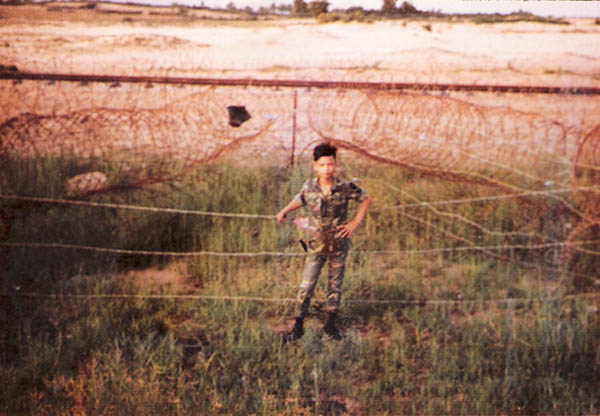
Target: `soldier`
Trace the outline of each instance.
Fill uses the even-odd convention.
[[[328,317],[323,329],[326,334],[333,339],[338,340],[342,338],[335,324],[335,320],[341,297],[341,287],[344,275],[346,257],[351,246],[350,237],[364,219],[372,198],[364,191],[353,183],[339,179],[335,175],[337,165],[336,148],[329,144],[320,144],[313,149],[313,167],[316,177],[305,182],[301,190],[286,207],[281,210],[276,216],[277,223],[284,223],[287,213],[306,206],[309,216],[301,226],[305,231],[306,236],[303,244],[308,252],[302,277],[302,281],[297,297],[298,303],[296,308],[295,323],[291,331],[285,335],[284,341],[292,341],[301,338],[304,332],[303,324],[320,272],[326,261],[329,261],[329,275],[327,297],[327,309]],[[354,200],[360,203],[357,212],[351,221],[347,222],[348,200]]]

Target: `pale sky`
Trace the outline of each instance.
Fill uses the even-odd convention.
[[[569,1],[535,0],[531,1],[519,0],[411,0],[410,2],[418,9],[424,11],[438,10],[443,12],[454,13],[507,13],[522,10],[541,16],[564,17],[600,17],[600,1],[595,0],[589,1]],[[174,3],[185,5],[199,5],[203,2],[206,7],[224,8],[231,2],[238,8],[249,6],[256,9],[262,6],[268,7],[272,4],[292,4],[294,0],[133,0],[136,2],[159,5],[170,5]],[[384,0],[329,0],[330,5],[329,10],[338,9],[344,9],[354,6],[359,6],[365,9],[380,9]],[[401,4],[403,0],[397,0],[397,5]]]

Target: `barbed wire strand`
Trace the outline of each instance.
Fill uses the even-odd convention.
[[[454,199],[434,201],[423,201],[416,203],[397,205],[387,206],[370,210],[374,212],[415,207],[449,205],[453,205],[467,203],[471,203],[484,202],[507,199],[519,198],[527,196],[548,196],[556,194],[561,194],[575,192],[600,191],[600,186],[588,186],[586,187],[563,188],[554,190],[541,190],[488,196],[486,197],[478,197],[459,199]]]
[[[446,217],[449,219],[454,219],[471,226],[486,234],[490,235],[503,237],[510,236],[538,237],[543,238],[541,235],[531,232],[526,233],[518,231],[507,232],[490,230],[484,226],[461,215],[448,212],[444,212],[431,205],[426,205],[423,207],[440,217]],[[405,191],[405,195],[412,200],[418,203],[422,202],[415,196]]]
[[[123,293],[109,294],[61,294],[30,292],[20,292],[16,290],[12,293],[0,293],[0,297],[14,297],[45,298],[58,300],[63,299],[165,299],[200,300],[231,301],[260,302],[284,303],[297,302],[295,298],[260,297],[248,296],[216,295],[186,294],[127,294]],[[462,304],[502,304],[512,302],[524,303],[535,302],[547,302],[585,298],[594,298],[600,296],[600,293],[585,293],[580,294],[560,296],[527,298],[516,298],[474,299],[362,299],[346,299],[342,301],[347,304],[384,305],[415,305],[419,306],[432,305],[448,305],[452,306]],[[326,300],[315,298],[315,302],[323,302]]]
[[[71,205],[118,209],[124,209],[154,212],[174,213],[190,215],[210,216],[240,218],[255,219],[275,219],[275,215],[263,214],[230,213],[222,212],[196,210],[162,207],[156,207],[89,201],[26,196],[9,194],[0,194],[0,199],[9,199],[33,202],[61,204]],[[535,190],[518,193],[495,195],[484,197],[442,200],[429,202],[425,201],[414,203],[379,207],[369,210],[369,212],[377,212],[416,207],[421,207],[462,204],[478,202],[485,202],[506,199],[519,198],[527,196],[547,196],[558,194],[577,192],[600,191],[600,186],[587,186],[583,187],[564,188],[553,190]]]
[[[517,231],[511,232],[506,232],[490,230],[478,223],[460,215],[441,211],[430,205],[426,205],[425,207],[435,214],[441,217],[446,217],[451,219],[455,219],[471,226],[486,234],[503,237],[520,236],[532,238],[535,237],[542,239],[546,239],[546,236],[533,232],[526,233]],[[595,254],[600,255],[600,252],[596,252],[575,246],[568,246],[577,251],[588,254]],[[405,192],[405,195],[414,200],[418,201],[420,200],[411,194]],[[551,242],[560,242],[560,240],[548,238]]]
[[[300,252],[280,252],[272,251],[250,252],[227,252],[205,251],[186,252],[164,251],[134,250],[60,243],[26,242],[0,242],[0,246],[19,248],[52,248],[75,249],[115,254],[185,257],[204,256],[239,257],[282,256],[297,257],[306,256],[308,253]],[[472,250],[480,251],[493,250],[510,250],[514,249],[531,250],[544,249],[556,247],[574,247],[583,245],[600,243],[600,239],[595,240],[586,240],[548,243],[527,245],[523,244],[509,245],[479,246],[475,245],[454,247],[446,247],[426,249],[378,250],[352,250],[352,252],[366,254],[416,254],[471,251]],[[600,252],[593,251],[593,254],[600,255]],[[470,240],[462,239],[467,242]]]
[[[0,246],[23,248],[51,248],[74,249],[99,252],[114,254],[143,255],[152,256],[186,257],[205,256],[236,257],[250,257],[273,256],[305,256],[305,253],[293,252],[295,253],[275,252],[222,252],[208,251],[186,252],[162,251],[135,250],[125,249],[121,249],[72,244],[58,243],[22,242],[0,242]]]
[[[238,218],[275,219],[275,215],[254,214],[234,213],[217,212],[196,210],[192,210],[173,208],[167,208],[121,204],[102,202],[62,199],[57,199],[41,197],[31,197],[15,195],[0,194],[0,198],[5,199],[9,199],[33,202],[61,204],[106,208],[135,210],[142,211],[168,213],[173,213],[191,215],[207,216],[228,217]]]
[[[503,248],[508,250],[519,249],[543,249],[553,247],[572,247],[568,244],[575,240],[568,240],[564,242],[548,243],[533,245],[513,245],[491,246],[477,246],[474,241],[459,236],[433,224],[421,218],[413,216],[403,211],[402,215],[415,221],[437,230],[446,235],[454,239],[471,245],[472,246],[460,247],[457,251],[476,250],[495,258],[515,264],[514,260],[502,254],[495,253],[490,250]],[[564,269],[523,261],[519,264],[535,269],[551,272],[564,272]],[[596,255],[600,255],[600,252],[592,252],[589,250],[585,253]],[[590,240],[590,244],[594,244],[600,240]],[[575,273],[580,277],[590,277]]]

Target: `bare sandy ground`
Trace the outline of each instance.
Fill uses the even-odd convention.
[[[86,21],[72,18],[72,12],[42,12],[44,6],[28,9],[24,7],[0,7],[0,64],[15,64],[23,71],[38,71],[116,74],[169,74],[174,75],[348,80],[483,83],[574,86],[600,86],[600,27],[591,19],[572,19],[569,25],[525,23],[478,24],[459,22],[391,21],[371,23],[345,23],[319,24],[313,19],[287,19],[235,22],[220,20],[195,20],[183,23],[157,17],[152,21],[136,22],[137,16],[122,16],[109,23],[99,19],[98,11]]]
[[[416,82],[558,86],[600,86],[600,26],[591,19],[571,19],[568,25],[533,23],[480,24],[444,21],[385,21],[373,23],[343,23],[319,24],[313,19],[273,19],[254,21],[231,21],[231,13],[198,11],[195,19],[177,17],[177,8],[140,8],[120,6],[123,13],[136,12],[144,15],[111,14],[101,13],[104,8],[114,12],[117,5],[100,4],[95,11],[78,9],[83,3],[57,3],[44,6],[0,7],[0,64],[15,65],[22,71],[95,74],[154,75],[280,79],[308,79],[346,81]],[[477,104],[513,107],[521,111],[538,111],[573,124],[585,123],[597,113],[596,99],[551,99],[523,96],[487,96],[481,94],[467,98]]]

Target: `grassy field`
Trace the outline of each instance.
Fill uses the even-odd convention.
[[[525,245],[563,240],[562,228],[572,217],[553,209],[553,201],[545,197],[485,201],[436,207],[414,204],[418,201],[438,201],[490,196],[494,190],[440,181],[393,168],[348,162],[342,165],[341,177],[357,177],[376,202],[363,227],[357,232],[344,283],[341,325],[346,338],[338,343],[321,336],[325,279],[320,280],[304,337],[298,343],[282,346],[281,333],[291,322],[293,303],[303,262],[295,231],[288,225],[277,227],[272,220],[220,217],[3,199],[0,235],[2,265],[0,414],[71,414],[525,414],[590,414],[600,412],[598,339],[600,327],[596,298],[580,284],[583,275],[594,281],[595,256],[581,256],[578,269],[561,268],[555,246],[524,250]],[[91,201],[180,209],[272,215],[290,199],[310,173],[308,169],[275,167],[245,168],[222,164],[203,166],[177,182],[124,192],[90,196]],[[4,156],[0,164],[0,184],[4,194],[64,199],[63,179],[88,168],[65,159],[21,159]],[[155,252],[274,252],[293,255],[236,257],[194,254],[183,258],[187,266],[187,285],[142,284],[132,276],[147,267],[164,268],[181,258],[69,248],[8,246],[20,242],[52,243]],[[475,245],[502,249],[461,249]]]

